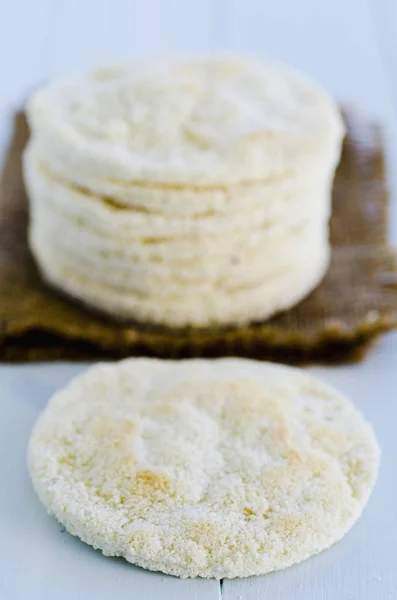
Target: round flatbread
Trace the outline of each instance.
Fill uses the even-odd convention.
[[[327,227],[328,215],[326,209],[314,211],[300,219],[296,216],[285,222],[281,220],[272,224],[266,223],[252,228],[248,232],[243,229],[236,229],[222,236],[222,244],[217,233],[206,235],[173,237],[125,238],[121,236],[105,234],[93,228],[91,222],[83,222],[79,219],[52,208],[46,202],[31,202],[30,219],[30,227],[41,237],[57,247],[62,248],[75,257],[97,258],[105,272],[109,266],[122,261],[127,265],[140,264],[149,270],[155,265],[162,268],[191,265],[198,263],[211,272],[214,262],[233,262],[237,260],[242,263],[247,259],[261,256],[264,261],[269,254],[277,255],[286,254],[300,237],[306,236],[309,242],[315,235],[322,236]]]
[[[320,179],[316,177],[301,188],[298,183],[295,189],[291,186],[285,190],[281,184],[279,191],[265,192],[252,207],[242,207],[238,212],[212,213],[193,217],[188,215],[175,216],[121,207],[113,202],[111,198],[96,195],[53,177],[52,173],[41,168],[31,159],[31,154],[27,152],[24,161],[24,174],[32,212],[37,206],[50,214],[54,211],[71,219],[79,225],[99,233],[102,237],[114,237],[127,243],[135,239],[174,239],[180,237],[226,236],[245,231],[247,236],[255,227],[282,228],[287,227],[308,218],[328,217],[330,212],[332,181],[330,177]]]
[[[301,260],[285,266],[263,278],[260,282],[256,281],[232,289],[228,288],[228,277],[224,278],[222,287],[211,285],[204,289],[200,286],[183,284],[175,289],[175,285],[156,294],[156,286],[148,288],[144,291],[137,291],[134,283],[128,287],[124,284],[117,286],[99,280],[98,274],[77,270],[75,262],[67,264],[66,260],[53,249],[49,248],[34,232],[30,232],[29,242],[43,277],[48,283],[91,308],[108,315],[119,321],[135,321],[172,327],[194,326],[203,327],[222,325],[238,325],[265,319],[296,304],[305,297],[320,283],[329,265],[330,249],[327,240],[317,246],[314,255],[300,257]]]
[[[313,158],[304,170],[287,172],[281,176],[273,177],[264,181],[254,182],[247,181],[227,186],[213,186],[201,187],[197,185],[164,184],[145,182],[125,182],[112,179],[85,178],[84,174],[74,169],[73,180],[65,162],[58,162],[48,155],[43,159],[40,153],[40,134],[30,140],[24,152],[24,162],[32,164],[36,170],[44,171],[54,179],[58,179],[64,186],[73,185],[88,193],[110,199],[114,206],[146,211],[175,218],[179,216],[195,216],[212,214],[225,216],[239,212],[252,210],[262,205],[267,206],[269,211],[273,211],[287,202],[295,201],[296,196],[314,187],[318,183],[333,179],[334,171],[339,158],[338,154],[330,158],[320,155]],[[297,209],[305,208],[299,203]]]
[[[28,120],[42,160],[56,171],[59,164],[67,179],[79,181],[83,187],[105,189],[100,180],[111,180],[139,184],[155,183],[199,186],[220,186],[249,181],[257,181],[291,172],[306,171],[322,157],[335,165],[339,156],[344,129],[338,108],[326,92],[300,73],[282,64],[235,58],[161,59],[141,61],[95,69],[79,77],[70,78],[40,89],[31,98],[27,107]]]
[[[246,287],[258,286],[286,271],[297,270],[305,267],[309,271],[313,256],[320,252],[327,243],[328,237],[328,230],[325,224],[323,229],[318,231],[314,226],[306,227],[289,237],[276,238],[249,252],[243,245],[237,246],[227,255],[221,257],[206,255],[200,260],[192,260],[184,264],[179,262],[163,261],[132,260],[128,257],[120,256],[112,259],[101,254],[79,251],[79,245],[73,246],[72,235],[65,239],[56,230],[52,232],[44,230],[37,226],[32,228],[29,234],[30,245],[39,263],[42,255],[47,255],[77,275],[102,285],[126,291],[138,292],[154,296],[185,295],[207,293],[225,290],[233,291]]]
[[[183,577],[242,577],[263,574],[301,561],[339,541],[359,517],[375,482],[380,454],[372,429],[350,402],[332,388],[300,370],[271,364],[237,359],[174,361],[131,359],[114,365],[97,365],[54,396],[34,427],[28,450],[29,469],[35,489],[44,505],[71,533],[110,556],[122,556],[138,566]]]

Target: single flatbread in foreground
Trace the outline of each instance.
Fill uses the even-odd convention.
[[[55,395],[33,429],[28,452],[29,467],[35,489],[46,507],[72,533],[109,556],[123,556],[134,564],[182,577],[229,578],[263,574],[303,560],[337,542],[357,521],[374,485],[379,461],[379,449],[371,428],[349,401],[325,384],[302,371],[272,364],[238,359],[174,361],[131,359],[116,364],[96,366]]]

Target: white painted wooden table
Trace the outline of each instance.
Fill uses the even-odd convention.
[[[181,580],[135,568],[121,560],[108,559],[68,535],[42,508],[31,489],[25,464],[26,446],[32,424],[52,392],[86,366],[79,365],[0,366],[0,600],[158,600],[214,600],[221,597],[231,600],[397,600],[397,520],[395,516],[397,500],[397,333],[385,337],[364,364],[344,367],[311,369],[351,396],[373,423],[383,449],[383,460],[378,484],[362,519],[341,542],[329,550],[295,567],[264,577],[229,581]],[[7,2],[0,0],[0,150],[6,147],[12,114],[32,87],[47,79],[97,62],[127,55],[168,50],[205,50],[230,49],[283,59],[309,72],[339,98],[356,103],[385,123],[388,135],[390,182],[397,199],[397,172],[393,163],[397,156],[397,134],[393,106],[397,109],[397,45],[393,41],[397,27],[397,3],[393,0],[280,0],[271,3],[260,0],[17,0]],[[391,236],[397,241],[397,211],[393,210]]]

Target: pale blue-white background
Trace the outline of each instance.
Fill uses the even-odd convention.
[[[26,444],[31,426],[51,393],[84,367],[79,365],[0,366],[0,600],[172,600],[216,600],[221,597],[229,600],[397,600],[397,532],[395,513],[397,502],[397,398],[397,336],[392,333],[383,339],[363,365],[313,369],[349,395],[373,422],[383,450],[383,461],[378,485],[361,521],[344,540],[328,551],[296,567],[263,578],[218,582],[201,580],[185,581],[136,569],[121,561],[107,559],[69,536],[47,515],[32,492],[25,465]],[[353,103],[365,113],[383,122],[387,139],[390,188],[395,198],[397,165],[395,112],[397,101],[397,0],[32,0],[0,0],[0,153],[4,151],[10,131],[12,114],[32,88],[53,77],[78,70],[95,63],[135,55],[173,50],[186,51],[232,50],[285,60],[306,71],[316,78],[341,100]],[[397,240],[397,227],[391,226],[391,236]]]
[[[308,72],[341,98],[359,101],[373,112],[382,113],[386,108],[385,96],[388,76],[396,68],[395,78],[397,83],[397,46],[394,41],[397,31],[397,2],[392,0],[0,0],[0,116],[4,133],[4,118],[25,96],[29,89],[52,77],[75,71],[95,63],[132,55],[166,51],[225,50],[242,51],[285,60]]]

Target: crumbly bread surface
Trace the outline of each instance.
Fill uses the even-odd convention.
[[[344,129],[337,106],[327,93],[305,76],[282,64],[229,57],[193,59],[160,59],[127,63],[95,69],[81,76],[64,80],[38,90],[29,101],[27,108],[28,119],[44,162],[62,170],[72,182],[76,177],[88,188],[99,180],[205,185],[229,185],[237,182],[257,180],[307,168],[321,156],[333,159],[338,156]]]
[[[69,263],[52,248],[44,244],[40,237],[30,233],[30,244],[43,277],[50,285],[63,291],[73,298],[119,321],[137,321],[145,324],[166,325],[170,327],[182,327],[186,326],[207,327],[242,324],[266,319],[273,315],[294,305],[307,296],[322,280],[328,268],[330,257],[330,249],[328,243],[316,247],[314,252],[304,255],[261,278],[259,282],[256,277],[233,289],[228,281],[205,286],[171,282],[161,288],[143,276],[139,290],[135,279],[130,285],[124,281],[114,286],[116,277],[121,277],[117,272],[111,277],[113,285],[109,284],[109,277],[105,284],[103,273],[92,273],[88,267],[84,273],[73,264]]]
[[[97,365],[56,394],[36,423],[29,443],[28,462],[33,484],[44,505],[73,534],[110,556],[123,556],[134,564],[182,577],[242,577],[261,574],[299,562],[337,542],[359,517],[376,480],[380,451],[371,428],[347,398],[305,372],[278,365],[238,359],[171,361],[131,359],[117,364]]]
[[[294,179],[285,187],[272,185],[269,190],[256,191],[257,196],[254,202],[223,213],[209,212],[200,215],[170,214],[142,210],[129,207],[123,208],[113,202],[112,198],[91,193],[56,177],[50,172],[39,167],[30,153],[26,152],[24,162],[25,181],[33,210],[37,207],[49,213],[49,219],[52,212],[69,217],[74,220],[65,224],[71,230],[79,226],[95,231],[105,238],[112,237],[124,242],[127,249],[131,240],[149,239],[155,241],[158,237],[165,243],[176,238],[202,238],[206,236],[227,236],[244,232],[246,240],[252,231],[259,229],[264,236],[276,234],[289,225],[313,218],[328,218],[330,211],[332,184],[332,176],[315,177],[310,181],[300,182]]]
[[[80,76],[52,84],[34,93],[26,106],[32,137],[24,155],[24,176],[30,202],[30,247],[44,276],[53,286],[115,319],[127,319],[172,326],[237,325],[269,317],[298,303],[320,282],[328,265],[329,249],[327,223],[330,214],[333,177],[340,154],[344,128],[339,109],[327,93],[304,76],[282,64],[230,57],[143,60],[94,69]]]

